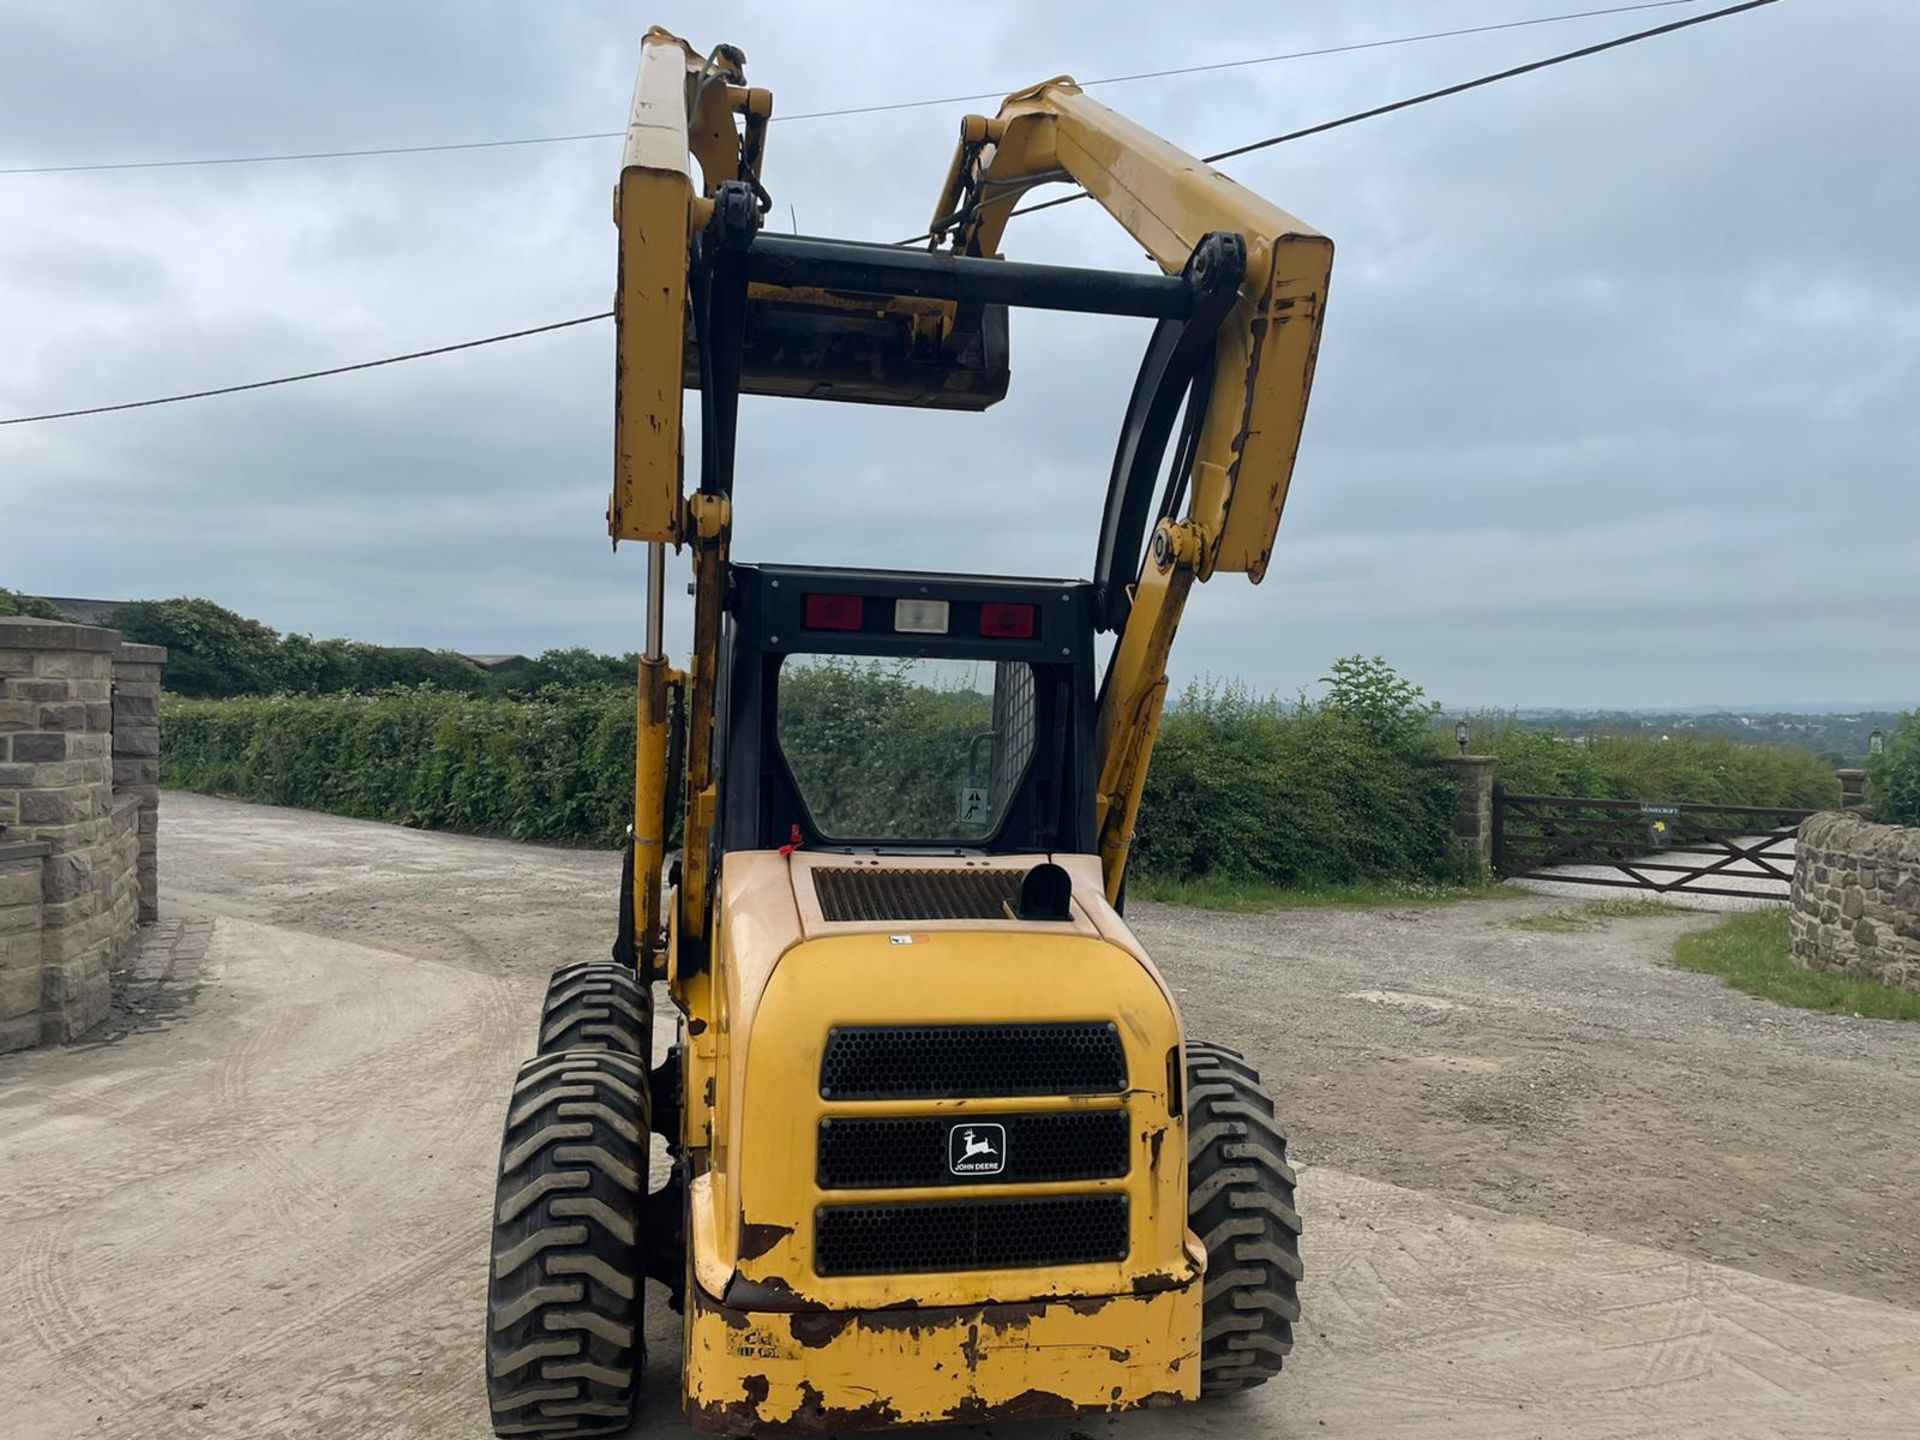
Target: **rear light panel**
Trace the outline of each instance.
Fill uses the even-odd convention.
[[[863,602],[860,596],[831,594],[809,594],[805,597],[804,622],[807,628],[842,631],[859,631],[863,626]]]
[[[914,596],[814,592],[801,595],[801,627],[809,631],[853,633],[870,631],[883,634],[973,637],[991,641],[1034,641],[1041,635],[1040,607],[1028,601],[959,600]]]
[[[1036,624],[1036,606],[1024,603],[985,602],[981,607],[980,634],[988,638],[1030,639],[1034,636]]]

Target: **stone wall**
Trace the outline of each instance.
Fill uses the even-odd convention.
[[[1791,954],[1801,966],[1860,975],[1920,992],[1920,829],[1875,824],[1857,813],[1842,811],[1816,814],[1799,827],[1796,847],[1790,922]]]
[[[0,616],[0,1051],[72,1039],[108,1016],[111,968],[133,941],[138,921],[153,914],[157,825],[157,690],[163,649],[126,645],[109,629]],[[123,701],[115,694],[117,672],[130,691]]]
[[[0,838],[0,1053],[38,1043],[41,987],[42,871],[52,847],[44,842],[9,842]]]
[[[138,920],[147,924],[158,917],[158,878],[157,859],[159,784],[159,702],[162,670],[167,653],[164,647],[123,642],[115,653],[112,670],[113,784],[116,794],[134,796],[138,802],[137,828]]]

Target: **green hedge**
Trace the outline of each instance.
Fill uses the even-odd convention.
[[[1165,716],[1150,770],[1132,853],[1141,870],[1165,879],[1187,880],[1208,876],[1283,884],[1452,876],[1457,868],[1449,842],[1459,786],[1418,742],[1383,735],[1363,720],[1327,705],[1273,703],[1190,694]]]
[[[1527,729],[1503,717],[1481,717],[1470,722],[1472,752],[1497,757],[1496,776],[1507,791],[1517,794],[1586,796],[1688,803],[1779,806],[1792,809],[1817,809],[1839,805],[1837,772],[1813,752],[1791,747],[1741,743],[1724,737],[1595,736],[1576,744],[1547,731]],[[1452,746],[1450,726],[1443,741]]]
[[[633,692],[608,685],[551,689],[527,700],[477,697],[425,688],[357,695],[167,699],[162,708],[162,782],[185,789],[424,827],[503,834],[517,839],[617,844],[631,812]],[[1287,707],[1233,696],[1191,694],[1165,718],[1136,839],[1139,863],[1172,879],[1214,874],[1276,883],[1450,874],[1448,836],[1457,790],[1417,737],[1384,735],[1376,719],[1323,704]],[[884,682],[832,673],[810,677],[818,724],[793,727],[788,742],[817,731],[825,747],[816,768],[859,764],[860,755],[842,743],[847,707],[867,708],[890,698]],[[979,726],[954,727],[925,694],[916,694],[901,733],[941,746]],[[947,819],[953,799],[945,790],[921,804]]]
[[[1884,823],[1920,827],[1920,711],[1903,714],[1893,734],[1885,737],[1882,752],[1869,759],[1867,793],[1875,818]]]
[[[161,775],[169,786],[417,826],[499,834],[525,840],[617,845],[630,819],[634,728],[633,690],[618,685],[555,686],[524,699],[475,696],[424,687],[355,695],[166,699],[162,708]],[[1431,729],[1432,706],[1379,662],[1348,660],[1337,665],[1325,700],[1283,703],[1231,689],[1190,690],[1165,714],[1133,848],[1139,870],[1173,882],[1212,877],[1286,885],[1454,877],[1458,862],[1450,838],[1458,787],[1438,761],[1442,735]],[[1600,738],[1581,746],[1501,721],[1476,723],[1473,749],[1498,756],[1501,780],[1514,792],[1815,808],[1838,803],[1834,773],[1807,752],[1709,739]],[[903,701],[887,678],[830,671],[808,679],[809,715],[787,729],[790,746],[815,736],[813,768],[856,789],[875,757],[847,740],[850,727],[869,734],[872,709],[888,708],[898,741],[949,750],[979,726],[947,701],[916,692]],[[947,818],[953,797],[944,789],[896,799]],[[1902,733],[1896,747],[1903,758],[1915,739]]]
[[[166,699],[162,707],[161,777],[163,785],[422,827],[503,834],[516,839],[618,844],[631,818],[635,719],[633,691],[594,685],[518,700],[477,697],[421,687],[366,695],[244,697],[219,700]]]

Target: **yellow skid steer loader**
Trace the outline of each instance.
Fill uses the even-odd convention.
[[[888,245],[771,234],[762,166],[772,96],[746,84],[740,51],[699,52],[657,28],[646,36],[618,186],[617,425],[611,535],[646,547],[648,619],[639,676],[634,819],[612,958],[560,969],[510,1101],[496,1197],[486,1341],[491,1419],[502,1437],[616,1433],[630,1422],[642,1358],[644,1287],[653,1278],[682,1317],[681,1398],[694,1425],[719,1434],[764,1434],[1116,1411],[1197,1399],[1261,1383],[1279,1371],[1297,1316],[1299,1222],[1285,1142],[1255,1071],[1232,1050],[1186,1038],[1170,989],[1122,917],[1128,851],[1166,690],[1168,649],[1194,581],[1266,571],[1302,429],[1331,268],[1329,239],[1057,78],[1008,97],[995,117],[968,116],[923,244]],[[1073,580],[735,563],[729,552],[741,394],[981,411],[1007,391],[1010,307],[1134,316],[1152,322],[1116,449],[1090,578]],[[1158,269],[1137,273],[1016,262],[1000,255],[1009,215],[1037,185],[1078,184],[1137,240]],[[696,605],[684,667],[670,664],[662,633],[666,545],[691,552]],[[682,404],[689,390],[700,402],[696,487],[683,487]],[[677,1041],[653,1053],[655,984],[678,1012]],[[665,1184],[649,1184],[652,1135],[672,1159]]]

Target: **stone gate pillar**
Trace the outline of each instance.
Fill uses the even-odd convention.
[[[162,669],[168,654],[164,647],[123,641],[115,652],[112,667],[112,780],[117,795],[134,797],[137,804],[137,838],[138,920],[145,924],[158,918],[157,852],[159,785],[159,748],[158,711]]]
[[[0,617],[0,844],[10,857],[1,893],[7,937],[0,976],[0,1014],[0,1048],[72,1039],[107,1017],[111,967],[133,938],[139,906],[138,877],[140,794],[115,795],[113,768],[113,668],[121,637],[108,629],[17,617]],[[38,906],[31,905],[27,875],[37,861]],[[22,939],[37,911],[37,931],[31,942]]]
[[[1860,810],[1866,808],[1865,785],[1867,772],[1863,769],[1853,768],[1843,768],[1836,771],[1841,789],[1841,809],[1846,810]]]
[[[1461,797],[1454,824],[1454,841],[1459,850],[1483,877],[1491,874],[1494,862],[1494,786],[1495,756],[1446,756],[1443,763],[1461,784]]]

